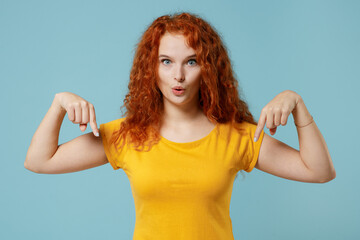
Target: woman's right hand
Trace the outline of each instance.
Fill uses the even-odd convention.
[[[86,130],[87,126],[87,123],[89,123],[94,135],[98,137],[99,135],[99,131],[97,126],[94,106],[89,102],[77,95],[70,92],[63,92],[55,94],[55,99],[61,108],[67,112],[69,120],[75,124],[79,124],[80,129],[82,132]]]

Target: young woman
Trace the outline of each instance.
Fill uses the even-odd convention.
[[[129,178],[134,198],[136,211],[136,221],[133,239],[233,239],[229,208],[233,182],[237,173],[242,170],[249,172],[255,168],[286,179],[305,182],[322,183],[335,179],[335,170],[325,142],[302,98],[295,92],[288,90],[281,92],[263,108],[257,125],[244,101],[239,98],[235,79],[227,53],[218,35],[208,23],[196,16],[186,13],[157,18],[144,33],[138,45],[130,75],[129,92],[124,101],[126,109],[125,117],[100,125],[100,132],[97,127],[94,105],[70,92],[57,93],[49,110],[34,135],[26,157],[25,168],[38,173],[56,174],[79,171],[99,166],[109,162],[114,169],[122,168]],[[289,114],[293,115],[298,134],[300,150],[296,150],[264,133],[263,128],[268,127],[272,136],[279,125],[286,125]],[[71,122],[79,125],[83,132],[89,123],[94,133],[85,134],[58,146],[59,130],[66,112]]]

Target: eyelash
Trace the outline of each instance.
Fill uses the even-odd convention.
[[[166,65],[168,65],[163,62],[167,61],[171,62],[171,60],[167,59],[166,59],[162,59],[161,62]],[[190,59],[189,58],[188,63],[191,61],[194,61],[196,65],[197,63],[198,62],[194,59]],[[194,65],[189,65],[192,66]]]

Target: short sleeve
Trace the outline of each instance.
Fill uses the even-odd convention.
[[[263,139],[264,135],[264,131],[262,130],[258,140],[254,143],[255,130],[256,132],[257,125],[246,122],[245,121],[242,125],[241,123],[243,130],[239,151],[239,155],[242,156],[242,170],[244,170],[247,172],[251,172],[255,166],[259,157],[260,149]]]
[[[123,157],[124,153],[123,149],[120,150],[116,149],[114,144],[110,144],[110,140],[112,136],[113,132],[114,132],[120,129],[120,126],[123,119],[118,119],[107,123],[101,124],[100,125],[100,133],[105,153],[110,164],[113,168],[115,170],[120,169],[118,168],[123,168]]]

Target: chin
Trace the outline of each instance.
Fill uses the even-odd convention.
[[[187,98],[179,97],[175,97],[170,98],[167,98],[164,100],[174,105],[182,106],[183,105],[187,104],[189,102]]]

